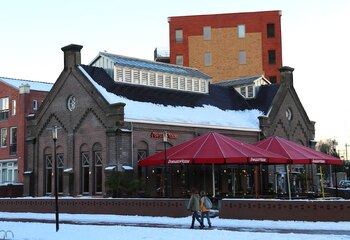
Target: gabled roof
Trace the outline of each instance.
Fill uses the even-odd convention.
[[[245,85],[250,85],[254,83],[256,81],[261,79],[267,82],[268,83],[270,83],[264,76],[261,75],[257,76],[252,76],[235,79],[230,80],[220,81],[214,84],[218,85],[223,86],[237,87]]]
[[[164,63],[141,59],[112,54],[103,52],[98,53],[100,54],[88,65],[93,65],[93,63],[101,57],[106,57],[115,64],[132,68],[139,68],[152,71],[161,72],[191,77],[205,79],[209,80],[211,77],[205,74],[194,68],[180,66],[172,64],[168,64]]]
[[[0,81],[14,88],[19,89],[19,87],[23,84],[27,84],[29,85],[31,90],[48,92],[50,91],[53,85],[53,83],[43,82],[34,81],[18,79],[7,78],[5,77],[0,77]]]

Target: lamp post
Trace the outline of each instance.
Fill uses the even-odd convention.
[[[167,180],[168,175],[167,170],[167,158],[166,149],[166,145],[168,141],[168,135],[166,131],[164,131],[163,135],[164,151],[164,163],[163,180],[163,196],[167,197],[168,196],[168,192],[167,185],[168,185]]]
[[[56,226],[56,233],[59,229],[59,219],[58,200],[58,174],[57,161],[56,150],[57,132],[57,126],[54,126],[52,129],[52,137],[54,145],[53,151],[54,159],[54,186],[55,204],[55,208]]]

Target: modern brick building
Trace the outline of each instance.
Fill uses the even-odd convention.
[[[0,140],[0,184],[12,183],[23,183],[24,178],[23,175],[27,157],[25,153],[26,127],[26,118],[28,115],[36,113],[44,99],[50,90],[53,84],[49,83],[15,79],[0,77]]]
[[[264,11],[262,12],[251,12],[205,15],[181,16],[169,17],[170,63],[197,68],[201,71],[211,76],[213,83],[220,81],[259,75],[263,75],[272,83],[280,83],[280,74],[278,69],[282,66],[281,20],[281,11]]]
[[[126,57],[108,53],[101,53],[88,65],[81,65],[81,45],[70,45],[62,48],[64,55],[64,68],[38,112],[29,119],[28,126],[27,148],[29,160],[25,170],[33,174],[26,175],[24,190],[26,195],[42,196],[53,194],[53,166],[54,146],[50,128],[58,126],[58,132],[56,156],[58,165],[59,191],[62,195],[103,195],[107,193],[106,183],[108,174],[112,171],[130,170],[137,177],[144,179],[146,192],[150,196],[159,196],[159,189],[162,184],[163,166],[143,168],[138,166],[138,161],[164,149],[178,144],[209,131],[215,131],[252,144],[266,136],[278,135],[309,146],[314,137],[314,122],[310,121],[298,98],[293,86],[292,68],[282,68],[282,84],[269,84],[262,78],[247,82],[248,86],[254,82],[254,97],[244,95],[233,87],[210,84],[210,77],[196,69],[192,68]],[[182,196],[193,186],[203,189],[212,189],[210,178],[211,166],[188,166],[181,165],[172,167],[172,190],[174,196]],[[232,179],[237,178],[237,192],[244,193],[251,191],[249,184],[253,178],[251,166],[223,166],[214,167],[218,177],[216,185],[218,193],[232,194]],[[264,191],[268,188],[270,168],[266,167]],[[164,143],[161,137],[166,130],[169,141]]]

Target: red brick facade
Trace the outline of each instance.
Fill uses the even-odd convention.
[[[0,80],[0,98],[8,98],[9,106],[7,114],[8,118],[2,118],[0,122],[0,129],[7,129],[7,135],[6,140],[8,146],[0,148],[0,161],[4,164],[8,162],[17,162],[18,166],[17,180],[14,179],[15,182],[23,182],[24,180],[23,176],[24,168],[26,163],[27,157],[25,153],[26,125],[26,117],[30,114],[36,112],[45,98],[48,92],[44,91],[39,91],[31,90],[27,93],[20,93],[19,89],[8,84]],[[11,129],[17,128],[16,133],[17,135],[16,140],[18,141],[13,140],[10,143],[11,133]],[[36,110],[34,107],[34,101],[37,101]],[[5,79],[10,82],[11,82],[11,79]],[[28,82],[29,86],[31,83],[29,80]]]
[[[278,69],[282,66],[281,22],[280,19],[281,15],[281,11],[268,11],[264,12],[256,12],[191,16],[169,17],[170,63],[176,64],[176,55],[183,55],[183,65],[197,68],[213,77],[213,82],[255,75],[264,75],[273,82],[272,77],[276,77],[277,82],[279,82],[280,76]],[[203,61],[203,56],[205,52],[211,52],[212,56],[212,67],[204,66]],[[211,39],[207,40],[203,40],[203,26],[211,26]],[[242,64],[238,63],[238,55],[240,50],[246,51],[246,63]],[[237,29],[238,25],[245,25],[245,38],[238,38],[237,33]],[[183,34],[183,38],[181,42],[176,42],[175,30],[182,29]],[[274,63],[269,63],[269,58],[268,54],[270,50],[275,52]],[[273,36],[268,36],[267,24],[272,24],[273,28]]]

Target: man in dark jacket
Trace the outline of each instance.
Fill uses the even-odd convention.
[[[191,211],[192,213],[192,220],[191,229],[194,228],[195,219],[197,220],[200,225],[200,228],[203,229],[204,227],[204,226],[199,216],[200,206],[200,197],[198,193],[198,190],[194,189],[192,189],[192,193],[188,204],[187,209]]]

